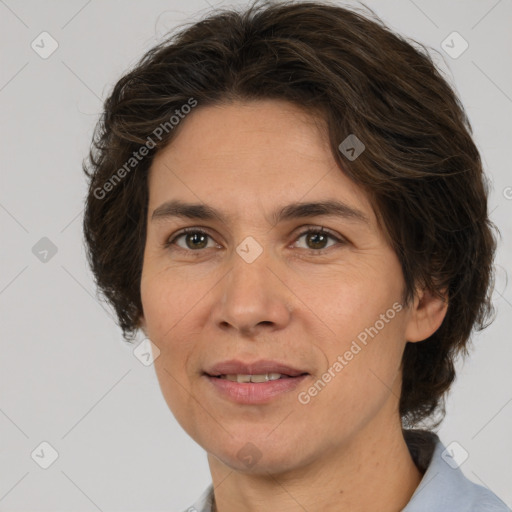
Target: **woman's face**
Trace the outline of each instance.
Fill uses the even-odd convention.
[[[155,157],[150,171],[147,234],[141,284],[144,330],[160,351],[155,366],[162,392],[177,421],[202,448],[230,467],[240,471],[282,471],[303,466],[349,444],[357,433],[397,423],[401,356],[413,322],[410,309],[401,305],[404,282],[399,261],[380,230],[366,194],[337,168],[324,135],[315,122],[290,103],[271,100],[212,107],[197,107],[182,123],[178,137]],[[249,383],[214,376],[220,374],[260,374],[253,380],[265,380],[266,373],[283,375],[277,380]],[[338,209],[299,206],[304,204],[338,202]],[[229,360],[243,366],[216,366]],[[177,203],[188,206],[177,215]]]

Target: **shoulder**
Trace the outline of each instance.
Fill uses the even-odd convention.
[[[203,492],[196,502],[185,510],[182,512],[211,512],[212,508],[212,504],[214,495],[213,490],[213,484],[210,484]]]
[[[464,475],[467,485],[465,489],[468,494],[468,505],[467,512],[510,512],[510,510],[504,502],[490,490],[469,480]]]
[[[465,476],[456,460],[452,449],[447,449],[435,433],[423,431],[404,431],[404,436],[412,456],[416,464],[424,473],[422,480],[409,502],[402,512],[476,512],[511,512],[505,503],[489,489],[470,480]]]

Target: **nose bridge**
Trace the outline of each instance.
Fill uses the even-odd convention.
[[[289,304],[289,297],[285,287],[276,277],[270,267],[276,267],[272,263],[270,253],[252,237],[248,237],[240,243],[232,254],[230,260],[231,267],[221,286],[221,296],[214,314],[216,323],[225,327],[229,325],[234,329],[247,332],[254,330],[258,326],[270,324],[276,328],[281,328],[288,322],[291,311]]]
[[[249,290],[255,296],[260,292],[269,293],[265,288],[269,283],[269,278],[272,274],[269,269],[271,265],[269,250],[264,250],[262,246],[252,238],[249,240],[245,240],[238,245],[232,255],[231,260],[231,271],[228,280],[230,285],[226,291],[233,295],[239,291],[244,293]]]

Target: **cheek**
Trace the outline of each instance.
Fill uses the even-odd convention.
[[[145,320],[148,332],[156,339],[166,343],[167,338],[172,336],[174,332],[180,330],[180,319],[184,318],[194,305],[193,299],[197,299],[197,287],[186,286],[174,273],[172,277],[169,272],[163,271],[156,273],[148,271],[142,273],[141,284],[141,298]]]
[[[330,321],[337,335],[335,343],[326,348],[331,364],[341,357],[346,363],[343,371],[357,395],[359,390],[370,388],[376,390],[380,387],[385,391],[386,387],[392,387],[400,366],[403,350],[405,346],[405,310],[400,300],[400,293],[392,287],[391,291],[376,284],[370,291],[363,287],[351,290],[352,293],[340,294],[340,298],[331,311]]]
[[[392,393],[399,394],[399,370],[405,342],[405,311],[401,302],[402,283],[400,268],[396,265],[390,265],[387,272],[381,271],[378,266],[356,269],[341,268],[336,279],[324,280],[322,288],[314,287],[304,282],[299,292],[308,297],[308,306],[328,329],[328,336],[317,345],[325,355],[325,362],[320,374],[315,377],[321,381],[312,391],[310,406],[313,415],[332,415],[337,418],[336,425],[346,425],[349,429],[350,418],[362,420],[375,414]]]
[[[385,330],[389,331],[391,326],[399,316],[393,306],[396,302],[400,305],[402,288],[401,271],[394,265],[385,270],[367,265],[359,267],[344,265],[327,274],[322,271],[310,272],[307,279],[302,278],[294,280],[293,291],[304,302],[304,312],[320,326],[324,328],[327,336],[327,344],[343,350],[344,344],[349,343],[361,333],[378,323],[377,328],[381,330],[381,315],[385,315]]]
[[[193,353],[194,347],[191,334],[198,331],[191,323],[192,315],[188,315],[198,300],[197,292],[186,288],[178,279],[171,279],[163,272],[151,276],[147,273],[141,278],[141,297],[143,306],[147,335],[160,351],[159,356],[153,363],[163,396],[169,408],[179,423],[184,426],[188,420],[188,412],[194,405],[191,393],[190,377],[187,373],[187,362]]]
[[[157,346],[160,351],[159,357],[155,360],[155,370],[164,390],[170,390],[179,388],[177,381],[188,387],[188,378],[186,374],[186,363],[194,349],[191,334],[198,331],[197,326],[191,325],[191,312],[197,301],[197,289],[192,290],[183,286],[178,279],[170,279],[163,272],[152,276],[143,274],[141,282],[141,298],[143,307],[146,330],[149,339]],[[177,391],[170,393],[175,396]]]
[[[389,412],[386,403],[395,408],[391,403],[397,401],[400,394],[400,376],[399,371],[403,346],[399,341],[401,328],[398,324],[394,325],[390,322],[372,338],[369,334],[365,345],[355,337],[339,338],[337,346],[325,347],[328,362],[323,373],[316,375],[311,387],[305,391],[310,395],[308,404],[303,406],[310,417],[318,418],[330,434],[323,435],[343,438],[359,431],[384,408]],[[309,397],[302,395],[303,404]]]

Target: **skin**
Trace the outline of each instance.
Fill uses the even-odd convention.
[[[373,325],[395,303],[401,304],[404,281],[398,258],[384,238],[366,194],[338,168],[328,146],[324,125],[285,101],[269,100],[196,108],[183,122],[175,139],[154,158],[149,177],[149,209],[141,288],[143,312],[140,326],[161,352],[154,364],[164,398],[180,425],[208,454],[217,510],[222,512],[275,510],[288,511],[397,511],[405,507],[421,479],[402,436],[398,407],[401,384],[401,359],[406,343],[426,339],[442,324],[447,304],[419,288],[414,301],[395,315],[309,403],[301,404],[296,395],[312,386],[365,329]],[[233,358],[249,362],[262,358],[283,361],[310,374],[297,390],[281,395],[263,405],[239,405],[219,395],[202,373],[209,365]],[[366,214],[369,223],[329,215],[294,219],[271,225],[270,212],[289,203],[318,201],[337,198]],[[170,218],[151,221],[151,214],[160,204],[172,199],[207,204],[225,213],[225,221]],[[235,249],[249,235],[264,249],[256,260],[248,264]],[[201,227],[210,235],[206,240],[183,236],[166,248],[165,242],[186,227]],[[300,235],[310,227],[323,227],[342,242],[327,237],[321,245],[313,235]],[[244,446],[260,459],[251,468],[237,454]]]

